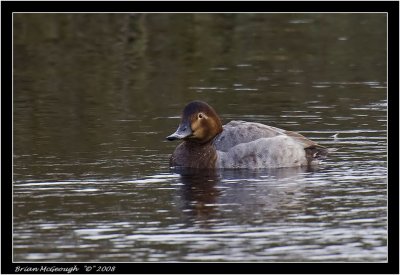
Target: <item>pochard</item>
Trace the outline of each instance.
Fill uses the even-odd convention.
[[[328,154],[328,149],[310,140],[298,133],[277,128],[259,123],[242,121],[232,121],[223,126],[219,117],[215,110],[205,102],[199,101],[193,101],[186,105],[182,112],[181,121],[176,132],[167,137],[168,140],[184,140],[176,148],[170,158],[170,166],[175,167],[208,168],[245,168],[249,169],[306,166],[315,166]]]

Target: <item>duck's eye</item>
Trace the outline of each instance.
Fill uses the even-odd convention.
[[[198,116],[199,119],[202,119],[203,118],[203,114],[201,113],[199,113]]]

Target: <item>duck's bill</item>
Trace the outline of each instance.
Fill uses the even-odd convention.
[[[175,133],[172,134],[166,137],[166,139],[171,141],[179,139],[183,139],[188,137],[192,135],[192,131],[190,127],[187,123],[181,123]]]

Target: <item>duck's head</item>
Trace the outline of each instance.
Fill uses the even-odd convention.
[[[222,131],[222,126],[221,121],[219,117],[213,108],[206,103],[201,101],[193,101],[186,105],[182,113],[181,121],[176,132],[167,137],[168,140],[172,140],[181,139],[188,141],[202,144],[207,142],[211,140]]]

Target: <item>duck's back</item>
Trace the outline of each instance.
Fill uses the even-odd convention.
[[[284,134],[284,130],[270,126],[265,125],[260,123],[241,121],[232,121],[227,124],[223,126],[223,132],[218,135],[214,140],[214,144],[217,150],[220,151],[226,152],[236,145],[242,144],[257,140],[261,138],[268,138],[273,137]]]

